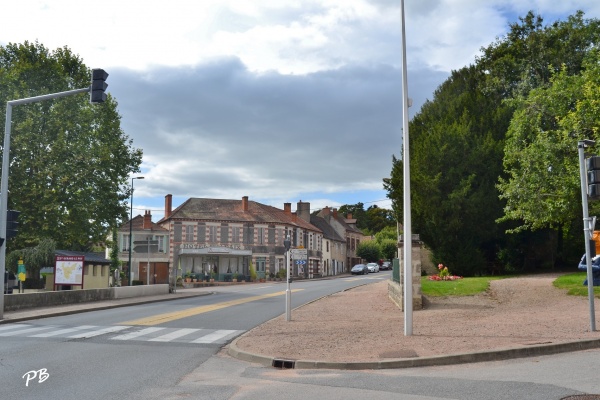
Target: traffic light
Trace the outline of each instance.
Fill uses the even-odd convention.
[[[7,210],[7,214],[6,235],[6,239],[10,239],[16,236],[18,231],[18,224],[17,220],[20,214],[20,211],[12,210]]]
[[[105,91],[108,86],[109,85],[105,82],[109,74],[102,69],[92,69],[92,82],[90,94],[90,103],[101,103],[105,101],[107,97]]]
[[[600,156],[593,156],[587,159],[587,176],[588,192],[588,196],[590,200],[596,200],[600,199]]]

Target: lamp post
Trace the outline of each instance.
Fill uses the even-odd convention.
[[[291,302],[290,279],[289,256],[289,252],[291,245],[290,235],[287,235],[284,241],[285,252],[286,256],[286,264],[285,262],[287,272],[286,274],[287,278],[286,291],[286,321],[291,321]]]
[[[130,217],[129,226],[130,230],[129,245],[129,259],[128,263],[129,271],[129,286],[132,286],[132,245],[133,241],[132,230],[132,225],[133,203],[133,199],[134,185],[133,183],[135,179],[144,179],[143,175],[136,177],[131,177],[131,189],[130,212]]]

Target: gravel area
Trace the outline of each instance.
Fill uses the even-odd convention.
[[[237,340],[237,347],[243,351],[280,358],[340,362],[374,361],[391,359],[455,354],[590,339],[600,339],[600,332],[590,332],[590,315],[587,297],[568,296],[565,291],[554,287],[552,283],[559,274],[545,274],[492,281],[490,289],[485,293],[473,296],[425,298],[424,309],[413,311],[413,336],[404,336],[404,314],[387,297],[387,281],[373,283],[332,295],[292,311],[292,321],[286,323],[285,314],[252,330]],[[600,301],[595,299],[595,310],[599,309]],[[600,320],[596,316],[596,326],[600,329]]]

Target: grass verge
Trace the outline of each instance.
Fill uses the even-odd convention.
[[[489,288],[489,281],[507,278],[507,276],[495,276],[491,277],[473,277],[450,281],[432,281],[425,277],[421,277],[421,289],[423,294],[429,296],[466,296],[473,295],[484,292]]]
[[[586,272],[577,272],[563,275],[556,279],[553,283],[554,286],[558,288],[567,290],[567,294],[571,295],[580,296],[588,296],[588,289],[586,284],[584,287],[583,283],[587,277]],[[600,287],[596,286],[594,289],[594,296],[600,298]]]

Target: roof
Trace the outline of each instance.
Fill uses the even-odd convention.
[[[340,236],[331,225],[329,225],[325,219],[319,216],[311,215],[311,223],[320,229],[323,233],[325,238],[332,240],[338,241],[345,242],[345,239]]]
[[[136,231],[156,231],[167,232],[169,231],[156,223],[151,222],[150,229],[144,229],[143,225],[144,221],[144,216],[138,215],[131,220],[132,224],[131,226],[131,230]],[[129,220],[120,226],[119,231],[129,231],[130,229]]]
[[[105,258],[103,253],[88,252],[84,252],[64,250],[55,250],[55,255],[60,256],[84,256],[86,262],[98,264],[110,264],[111,261]]]
[[[320,231],[320,229],[292,213],[287,213],[283,210],[267,205],[253,201],[248,201],[248,211],[243,211],[243,200],[216,199],[200,198],[191,198],[172,211],[171,215],[162,219],[159,223],[174,219],[181,220],[200,220],[223,221],[246,223],[271,223],[286,224],[310,230]]]

